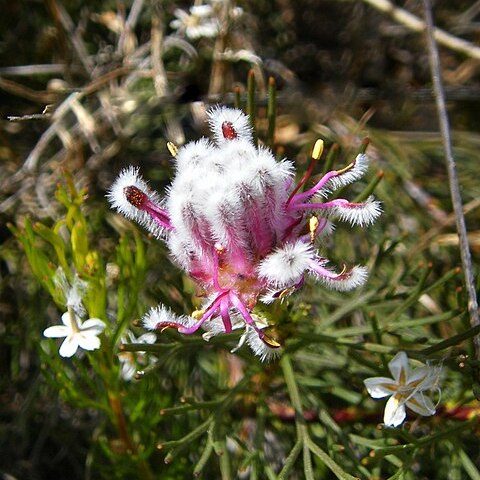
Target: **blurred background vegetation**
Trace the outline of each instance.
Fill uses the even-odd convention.
[[[160,192],[170,181],[172,170],[166,140],[181,144],[205,134],[204,110],[217,102],[232,104],[236,94],[245,106],[248,71],[254,70],[257,86],[257,125],[260,138],[266,138],[266,81],[273,76],[277,86],[277,118],[274,151],[295,160],[300,173],[307,168],[309,151],[317,138],[323,138],[328,150],[338,144],[338,166],[349,162],[367,135],[372,167],[363,185],[351,187],[352,198],[377,176],[383,176],[375,191],[386,212],[375,226],[365,231],[340,227],[325,247],[332,261],[365,263],[372,269],[368,286],[349,294],[331,293],[310,283],[288,304],[292,333],[285,346],[292,358],[310,436],[346,473],[361,478],[480,479],[479,430],[472,344],[455,226],[423,35],[409,31],[362,1],[294,0],[237,1],[244,13],[226,16],[234,7],[226,1],[218,13],[228,28],[216,38],[190,39],[171,28],[177,7],[188,11],[191,2],[25,0],[4,3],[0,20],[0,416],[0,474],[20,479],[143,478],[190,478],[195,470],[205,478],[279,478],[295,442],[295,417],[283,372],[277,363],[262,365],[245,350],[231,356],[232,339],[206,344],[197,337],[186,339],[170,332],[161,335],[152,354],[144,375],[128,382],[119,377],[118,342],[127,329],[142,333],[133,321],[161,300],[180,313],[191,311],[197,301],[189,281],[167,261],[164,246],[110,212],[104,195],[122,166],[135,164]],[[111,372],[99,374],[85,359],[60,360],[52,342],[42,338],[43,329],[58,322],[63,308],[52,292],[51,276],[60,262],[62,251],[67,263],[101,286],[112,335],[102,352],[110,357]],[[480,252],[480,188],[478,184],[480,81],[478,60],[441,47],[443,74],[477,283]],[[383,402],[373,402],[364,391],[363,378],[384,373],[386,365],[398,349],[419,360],[443,362],[445,370],[437,416],[419,419],[412,416],[402,429],[381,429]],[[479,41],[479,1],[436,1],[434,6],[436,25],[474,44]],[[346,478],[316,457],[310,471],[303,455],[282,478]],[[122,436],[111,398],[121,400],[134,453]],[[420,2],[402,1],[397,4],[422,18]]]

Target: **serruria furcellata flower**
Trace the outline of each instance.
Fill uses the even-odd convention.
[[[59,355],[66,358],[73,357],[79,348],[90,351],[98,349],[102,343],[98,337],[105,329],[105,323],[101,320],[97,318],[91,318],[83,322],[77,315],[72,307],[69,306],[67,312],[64,313],[61,318],[63,325],[51,326],[44,330],[43,335],[48,338],[65,338],[59,350]]]
[[[406,407],[418,414],[424,416],[430,416],[435,414],[436,408],[426,391],[439,391],[438,383],[441,372],[441,367],[425,366],[416,368],[412,373],[409,369],[408,358],[405,352],[398,352],[388,365],[393,378],[383,377],[374,377],[366,379],[364,383],[371,397],[377,399],[390,397],[385,407],[384,420],[385,426],[398,427],[406,419]]]
[[[368,157],[361,153],[345,168],[328,172],[314,185],[301,192],[308,179],[308,174],[296,186],[294,165],[288,160],[277,161],[269,148],[255,145],[248,117],[238,109],[214,106],[208,113],[213,140],[203,139],[189,143],[178,149],[171,148],[175,164],[175,176],[164,197],[153,191],[141,177],[137,168],[129,167],[122,171],[108,193],[111,204],[119,212],[141,224],[152,234],[166,242],[174,262],[188,274],[205,292],[204,306],[192,316],[177,316],[163,306],[155,307],[144,317],[144,325],[149,329],[176,328],[180,333],[192,334],[203,326],[208,335],[228,333],[237,328],[246,327],[244,339],[263,360],[277,355],[280,344],[265,332],[265,328],[252,313],[258,301],[269,303],[283,298],[302,286],[305,276],[309,275],[330,288],[346,291],[363,284],[368,276],[365,267],[359,266],[337,270],[316,250],[322,236],[332,231],[332,221],[336,219],[355,225],[368,226],[381,214],[380,203],[371,197],[366,202],[353,203],[341,198],[327,201],[326,197],[332,192],[360,178],[367,171]],[[321,155],[320,141],[313,150],[312,157],[316,160]]]

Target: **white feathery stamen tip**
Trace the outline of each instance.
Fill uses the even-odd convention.
[[[370,196],[364,203],[350,203],[334,207],[332,211],[337,215],[340,220],[350,223],[353,226],[358,225],[362,227],[372,224],[382,213],[381,202],[375,200],[373,196]]]
[[[147,183],[143,180],[139,174],[139,168],[130,166],[122,171],[114,182],[106,196],[114,209],[129,219],[135,221],[147,229],[153,235],[160,237],[163,230],[143,208],[148,201],[155,205],[160,205],[160,199],[158,195],[150,189]]]
[[[358,287],[362,285],[367,281],[368,277],[368,271],[366,267],[362,266],[355,266],[349,271],[341,273],[336,277],[331,278],[326,276],[318,275],[318,280],[320,281],[329,288],[339,291],[349,291]]]
[[[316,195],[325,196],[342,187],[350,184],[360,179],[367,172],[369,165],[368,156],[365,154],[358,154],[354,161],[346,167],[338,171],[336,176],[332,177],[326,184],[325,186],[318,191]]]
[[[262,340],[256,330],[251,327],[247,325],[246,337],[246,341],[249,346],[253,352],[256,356],[260,357],[260,361],[265,362],[273,360],[277,358],[281,355],[282,350],[281,345],[276,342],[274,347],[270,347],[268,343],[263,338]],[[272,340],[269,336],[269,340],[272,341]]]
[[[259,298],[261,302],[268,305],[274,302],[279,299],[280,292],[278,289],[270,288],[271,289],[267,289],[265,293]]]
[[[156,307],[152,307],[146,315],[142,318],[142,323],[145,328],[149,330],[155,330],[159,328],[166,328],[171,327],[178,328],[179,326],[183,326],[187,327],[192,326],[195,321],[193,318],[184,315],[178,316],[169,309],[161,304]]]
[[[314,251],[308,243],[299,241],[292,244],[287,244],[276,250],[265,258],[261,263],[258,270],[260,276],[265,278],[275,286],[280,286],[289,285],[298,282],[304,271],[308,269],[313,259]]]
[[[238,109],[217,106],[210,109],[207,113],[209,120],[209,124],[217,144],[221,145],[234,140],[245,140],[251,142],[253,139],[252,131],[249,119],[245,113]]]
[[[146,182],[139,176],[139,167],[129,167],[122,170],[107,194],[107,197],[113,207],[120,213],[131,219],[137,219],[138,209],[129,199],[126,194],[129,190],[137,192],[148,197],[152,194]]]

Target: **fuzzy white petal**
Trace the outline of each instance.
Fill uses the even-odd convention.
[[[274,302],[278,299],[279,291],[280,290],[276,289],[270,288],[272,289],[268,289],[260,298],[260,301],[265,304],[270,304]]]
[[[299,241],[300,242],[286,244],[282,247],[277,249],[271,254],[266,257],[260,264],[258,270],[260,276],[266,279],[275,286],[280,286],[291,285],[299,281],[304,272],[309,268],[314,256],[314,252],[309,244]]]
[[[200,171],[206,167],[210,162],[210,158],[215,152],[215,148],[208,139],[204,138],[197,141],[191,142],[181,147],[176,155],[175,160],[177,175],[181,175],[184,171],[189,170]]]
[[[350,271],[343,274],[339,274],[336,278],[322,275],[317,272],[312,270],[312,272],[321,283],[331,289],[339,291],[349,291],[364,284],[368,278],[368,271],[366,267],[360,266],[354,266]]]
[[[254,329],[247,325],[246,337],[246,341],[249,346],[253,352],[256,356],[260,357],[260,361],[267,362],[275,359],[280,356],[282,351],[281,348],[272,348],[267,345],[263,340],[261,340],[258,334]]]
[[[191,317],[185,315],[179,316],[175,314],[169,309],[161,304],[156,307],[151,308],[149,312],[143,317],[142,322],[144,327],[149,330],[153,330],[157,329],[159,324],[173,324],[188,327],[192,326],[196,321]]]
[[[242,204],[239,200],[234,190],[225,191],[221,187],[212,193],[205,205],[204,213],[214,239],[225,247],[242,245],[246,248],[244,241],[245,232],[242,228],[242,217],[243,211],[241,210]]]
[[[245,179],[257,195],[264,195],[267,189],[284,190],[285,181],[293,177],[293,167],[290,161],[285,160],[277,162],[270,150],[260,147],[255,153],[254,161],[247,163],[246,161],[242,168]]]
[[[220,106],[217,106],[210,109],[207,113],[211,130],[218,145],[224,145],[232,141],[225,138],[222,126],[226,123],[232,126],[234,130],[237,139],[252,142],[253,139],[251,125],[248,117],[245,113],[238,109],[234,109]]]
[[[338,205],[331,209],[331,213],[340,220],[349,223],[353,226],[357,225],[364,227],[374,223],[377,218],[381,215],[382,211],[381,202],[375,200],[373,196],[370,196],[364,203],[348,203],[344,205]]]
[[[153,204],[157,205],[161,205],[161,200],[157,193],[151,190],[148,185],[141,177],[139,173],[139,168],[130,166],[122,171],[114,182],[106,196],[113,208],[130,220],[133,220],[145,228],[156,237],[160,237],[164,230],[153,220],[148,213],[137,208],[128,201],[124,192],[125,188],[130,187],[135,187],[146,195]]]
[[[177,233],[178,232],[173,232],[168,239],[168,247],[174,261],[182,268],[187,271],[190,269],[191,261],[194,253],[191,248],[185,240],[184,236]]]
[[[219,155],[221,159],[217,159],[216,162],[221,162],[224,167],[225,179],[230,178],[232,185],[246,178],[251,179],[251,174],[246,174],[245,169],[249,167],[255,167],[258,156],[258,151],[252,143],[244,139],[236,139],[238,140],[229,141],[219,149]]]
[[[342,173],[330,179],[324,187],[318,191],[316,195],[326,196],[341,187],[345,186],[354,182],[361,178],[365,174],[368,169],[369,161],[367,154],[358,154],[355,159],[353,167]]]

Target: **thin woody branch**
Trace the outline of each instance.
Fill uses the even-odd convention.
[[[394,20],[408,29],[415,32],[423,32],[426,27],[426,23],[416,16],[404,9],[397,7],[388,0],[362,0],[378,10],[387,14]],[[469,57],[480,60],[480,48],[469,42],[455,36],[436,27],[432,27],[432,34],[435,40],[441,45],[450,49],[461,53]]]
[[[434,34],[433,18],[431,8],[430,0],[423,0],[427,30],[427,43],[431,73],[437,108],[448,173],[450,191],[456,220],[456,224],[460,245],[460,251],[468,298],[468,309],[472,328],[477,327],[480,323],[477,298],[471,257],[460,189],[453,152],[450,131],[449,121],[446,109],[440,66],[439,56]],[[475,349],[476,359],[480,361],[480,336],[476,335],[473,340]]]

